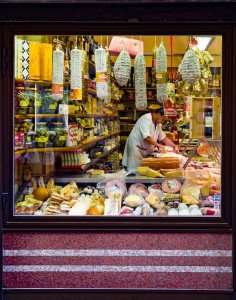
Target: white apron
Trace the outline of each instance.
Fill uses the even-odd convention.
[[[160,123],[155,126],[152,120],[151,113],[149,113],[144,115],[137,121],[128,138],[125,147],[122,164],[129,170],[127,171],[135,172],[137,168],[140,164],[143,158],[151,154],[154,150],[154,146],[147,143],[145,140],[148,136],[152,138],[156,141],[161,141],[166,137],[164,132],[162,131]]]

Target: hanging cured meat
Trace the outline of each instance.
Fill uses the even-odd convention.
[[[155,62],[156,82],[156,86],[157,100],[160,102],[164,102],[168,97],[167,68],[167,55],[165,47],[163,43],[164,42],[161,42],[158,48],[156,48],[154,52]]]
[[[108,99],[110,94],[109,91],[109,83],[108,64],[108,55],[107,51],[103,48],[102,47],[100,48],[95,50],[95,58],[96,78],[96,88],[97,96],[99,99],[106,100]]]
[[[122,50],[119,55],[115,63],[114,68],[114,75],[117,82],[119,86],[124,87],[122,86],[126,86],[130,77],[131,69],[131,60],[129,55],[127,51],[123,50]]]
[[[147,103],[146,84],[146,67],[144,55],[138,54],[135,59],[134,67],[135,83],[135,102],[137,110],[142,110],[147,108]]]
[[[63,98],[63,92],[64,72],[64,53],[57,45],[57,47],[53,52],[53,71],[52,90],[52,94],[55,99],[59,100]]]
[[[71,98],[74,100],[82,100],[82,86],[83,62],[83,51],[79,49],[76,48],[71,51]]]
[[[199,80],[201,75],[200,66],[199,60],[196,54],[193,49],[189,49],[185,54],[181,63],[179,67],[179,71],[182,76],[183,81],[189,84],[193,84],[195,81]]]

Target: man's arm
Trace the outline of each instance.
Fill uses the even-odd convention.
[[[148,137],[144,139],[148,144],[155,146],[157,146],[157,141],[155,141],[152,137],[148,136]]]

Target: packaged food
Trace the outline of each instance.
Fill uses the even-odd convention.
[[[162,186],[162,188],[163,192],[173,194],[175,194],[179,192],[181,187],[181,183],[178,180],[174,179],[171,179],[163,181]]]
[[[137,109],[139,110],[143,110],[147,108],[147,102],[146,83],[146,68],[145,59],[143,55],[139,54],[135,57],[134,67],[135,85],[135,104]]]

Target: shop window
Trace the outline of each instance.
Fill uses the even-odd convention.
[[[105,36],[74,35],[62,36],[16,35],[15,39],[14,122],[15,146],[14,171],[15,169],[14,214],[18,216],[88,216],[153,217],[157,218],[169,217],[221,217],[221,112],[222,36],[179,36]]]

